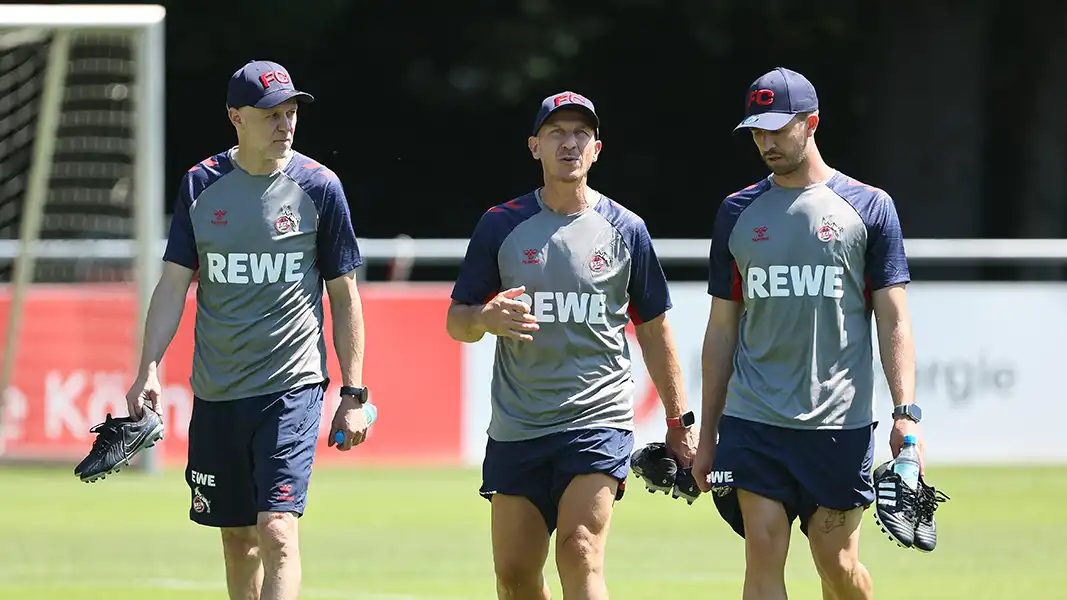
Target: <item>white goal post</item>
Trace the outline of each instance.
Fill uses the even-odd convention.
[[[165,8],[157,5],[74,5],[14,4],[0,6],[0,48],[37,39],[47,39],[47,59],[41,84],[28,174],[22,196],[22,206],[17,240],[2,240],[6,247],[2,257],[13,259],[10,306],[0,379],[0,457],[4,452],[3,406],[5,393],[12,381],[18,349],[26,292],[32,282],[44,213],[53,176],[53,160],[59,128],[63,119],[62,108],[68,93],[67,81],[72,39],[85,33],[127,37],[132,57],[131,85],[112,86],[131,96],[133,117],[132,166],[130,178],[134,192],[131,203],[133,216],[131,257],[138,298],[138,324],[133,324],[137,350],[142,342],[144,320],[152,292],[162,266],[155,248],[164,234],[165,195],[164,184],[164,32]],[[154,471],[159,462],[153,451],[146,453],[145,466]]]

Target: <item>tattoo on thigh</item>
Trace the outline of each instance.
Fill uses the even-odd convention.
[[[846,512],[837,510],[827,510],[827,514],[821,529],[823,533],[829,533],[838,528],[845,526],[846,522]]]

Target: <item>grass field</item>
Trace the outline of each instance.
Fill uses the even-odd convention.
[[[218,533],[187,521],[188,494],[180,471],[169,471],[157,478],[127,472],[91,486],[78,482],[68,471],[0,469],[0,481],[5,492],[0,533],[0,598],[24,600],[225,599]],[[318,470],[313,478],[309,512],[301,522],[305,598],[382,600],[495,599],[488,536],[488,503],[477,496],[478,473],[472,470]],[[938,512],[940,547],[930,555],[898,549],[880,535],[867,516],[863,557],[875,580],[877,598],[919,600],[1067,600],[1067,468],[944,469],[932,470],[930,480],[954,498]],[[625,499],[618,504],[609,545],[608,574],[612,600],[643,600],[683,598],[739,598],[743,571],[743,545],[717,515],[706,497],[690,507],[661,495],[650,496],[633,481]],[[788,571],[790,599],[819,599],[819,585],[802,536],[796,531]],[[549,557],[554,598],[562,598]]]

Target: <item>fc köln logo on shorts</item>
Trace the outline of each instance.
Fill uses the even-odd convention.
[[[595,251],[590,260],[590,269],[593,274],[599,274],[605,271],[610,265],[608,254],[605,250],[602,249]]]
[[[834,221],[832,216],[827,216],[822,218],[821,225],[817,231],[817,236],[820,241],[825,242],[829,242],[840,237],[842,230],[842,228]]]
[[[290,206],[286,205],[282,207],[282,214],[275,220],[275,228],[278,233],[283,234],[297,231],[299,224],[299,218],[292,210]]]
[[[192,509],[195,513],[210,513],[210,502],[200,490],[199,486],[193,489]]]

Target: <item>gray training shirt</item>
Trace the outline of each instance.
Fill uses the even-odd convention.
[[[229,150],[211,157],[191,168],[182,181],[164,259],[199,272],[191,389],[195,397],[209,401],[225,401],[288,390],[298,386],[324,381],[327,377],[323,306],[323,280],[331,280],[353,270],[362,263],[342,185],[333,172],[296,151],[283,169],[270,175],[252,176],[233,163]]]
[[[667,283],[642,219],[607,197],[597,194],[593,205],[577,215],[560,215],[545,207],[536,191],[490,209],[480,220],[472,236],[451,297],[458,303],[473,305],[486,303],[502,290],[525,286],[525,293],[517,299],[530,306],[540,326],[529,343],[503,337],[497,338],[492,387],[492,414],[488,434],[494,440],[502,442],[523,440],[574,429],[601,427],[633,430],[633,382],[624,328],[631,319],[636,325],[658,317],[671,307]]]
[[[710,255],[709,294],[743,303],[738,346],[733,360],[734,372],[728,386],[725,415],[777,426],[802,429],[850,429],[872,424],[874,388],[871,291],[910,281],[897,213],[892,199],[884,192],[836,172],[828,181],[801,189],[780,187],[769,177],[724,199],[716,217]]]

